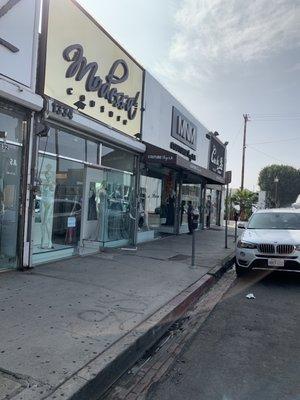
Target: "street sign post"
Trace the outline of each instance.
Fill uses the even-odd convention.
[[[195,210],[194,211],[192,217],[192,252],[191,263],[191,267],[195,267],[195,255],[196,237],[195,231],[198,227],[199,219],[199,212]]]

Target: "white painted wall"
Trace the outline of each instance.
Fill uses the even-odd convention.
[[[196,155],[196,161],[192,162],[207,169],[208,163],[208,155],[210,142],[206,137],[208,129],[204,126],[166,89],[150,74],[146,71],[145,75],[144,104],[145,109],[143,117],[143,128],[142,139],[144,141],[169,151],[173,152],[175,151],[170,149],[170,142],[172,141],[176,143],[180,146],[189,150]],[[188,119],[197,126],[197,150],[193,151],[187,146],[182,143],[171,136],[172,114],[172,107],[175,106]],[[182,157],[186,158],[180,154]]]
[[[28,107],[36,110],[42,108],[42,99],[34,93],[35,91],[37,63],[38,39],[39,18],[41,2],[40,0],[20,0],[4,13],[0,18],[0,38],[6,42],[14,46],[17,50],[16,52],[11,51],[8,47],[0,43],[0,96]],[[0,0],[0,8],[7,4],[7,0]]]

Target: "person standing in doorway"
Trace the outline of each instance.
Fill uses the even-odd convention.
[[[186,201],[183,200],[181,203],[180,214],[180,226],[182,225],[183,221],[183,216],[186,210],[185,209]]]
[[[211,219],[211,213],[212,205],[211,198],[210,194],[207,198],[206,205],[206,226],[209,230],[210,227]]]
[[[193,232],[193,210],[194,212],[193,206],[191,201],[188,201],[188,207],[187,212],[188,222],[189,234],[192,234]]]

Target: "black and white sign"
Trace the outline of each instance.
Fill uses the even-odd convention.
[[[225,146],[221,143],[213,136],[212,135],[210,140],[211,140],[209,156],[209,170],[221,176],[224,176],[225,153]]]
[[[196,151],[197,139],[197,130],[196,126],[181,113],[177,108],[173,107],[172,120],[171,136],[178,140],[190,148]]]

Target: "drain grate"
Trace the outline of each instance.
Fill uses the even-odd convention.
[[[168,260],[173,261],[182,261],[186,260],[190,258],[190,256],[183,254],[178,254],[169,258],[168,259]]]

